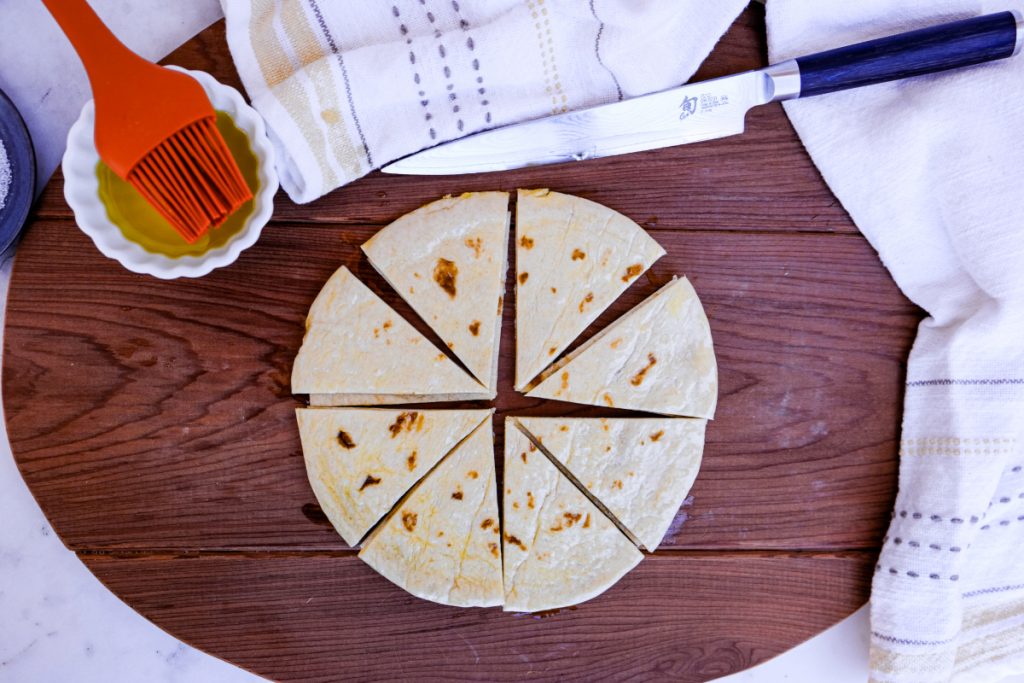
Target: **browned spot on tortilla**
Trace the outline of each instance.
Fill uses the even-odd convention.
[[[565,391],[568,387],[569,374],[568,371],[563,371],[561,375],[561,389]]]
[[[422,431],[425,419],[425,413],[418,413],[418,417],[416,420],[416,431],[418,432]],[[416,415],[416,413],[413,414]]]
[[[622,278],[622,282],[628,282],[638,276],[642,272],[643,268],[641,264],[634,264],[627,267],[625,274]]]
[[[374,328],[373,333],[374,338],[379,338],[380,330],[379,328]]]
[[[605,392],[603,395],[603,399],[608,406],[610,407],[614,407],[614,403],[609,393]]]
[[[583,314],[585,305],[593,301],[594,297],[592,292],[586,295],[579,305],[579,312]]]
[[[556,287],[550,287],[552,295],[557,293],[557,289]]]
[[[410,286],[409,289],[409,293],[414,295],[415,291],[414,287]]]
[[[505,534],[505,541],[510,544],[517,546],[523,551],[527,551],[527,548],[523,542],[515,536],[510,534]]]
[[[568,425],[564,425],[564,424],[560,426],[560,431],[563,432],[567,432],[569,429]]]
[[[550,357],[551,356],[555,355],[557,351],[557,347],[550,347],[548,352]]]
[[[418,516],[416,512],[404,511],[402,513],[402,521],[403,525],[408,532],[413,532],[417,523]]]
[[[386,330],[390,329],[393,325],[392,321],[388,320],[387,320],[383,323],[382,327],[385,331]]]
[[[602,427],[603,431],[609,431],[609,426],[605,420],[602,420]]]
[[[534,245],[534,241],[531,237],[524,235],[520,240],[520,246],[526,249],[531,249]]]
[[[403,412],[398,415],[393,423],[388,428],[392,438],[397,437],[403,430],[412,431],[417,425],[417,420],[423,416],[416,411],[410,412]]]
[[[528,463],[528,459],[526,451],[521,453],[521,458],[524,463]]]
[[[563,530],[563,526],[559,523],[557,526],[549,527],[549,530],[553,532],[557,532]]]
[[[474,238],[476,239],[468,238],[465,241],[465,245],[470,248],[474,250],[475,257],[479,259],[482,249],[482,241],[480,237]]]
[[[566,525],[570,527],[579,522],[582,517],[582,513],[574,513],[566,512],[562,514],[566,524]]]
[[[479,336],[480,325],[481,325],[480,321],[474,321],[467,327],[473,336]]]
[[[381,479],[375,477],[371,474],[367,474],[366,478],[359,489],[360,492],[369,486],[373,486],[378,485],[381,481]]]
[[[497,315],[501,316],[503,305],[503,296],[499,296],[498,300],[497,311]]]
[[[457,291],[456,284],[458,269],[455,263],[443,258],[438,259],[434,272],[434,280],[453,300],[456,296]]]
[[[492,526],[495,522],[492,518],[487,518],[482,521],[481,526],[482,529],[487,529]]]
[[[532,492],[528,491],[527,494],[528,500],[527,504],[529,509],[534,509],[535,505],[534,496],[533,498]]]
[[[497,558],[501,556],[498,549],[498,544],[494,542],[489,542],[488,547],[493,556]]]
[[[444,532],[442,531],[438,531],[437,535],[439,538],[444,536]]]
[[[529,452],[535,452],[537,449],[535,445],[531,442],[529,445]]]
[[[664,434],[664,430],[660,430],[650,435],[650,438],[652,442],[657,442]]]
[[[442,353],[441,353],[437,355],[436,360],[438,361],[442,361],[446,359],[447,357]]]
[[[447,345],[449,349],[453,349],[454,347],[454,343],[452,342],[448,342]]]
[[[410,471],[414,470],[416,468],[417,460],[417,451],[413,451],[407,458],[407,466]]]
[[[456,491],[451,494],[452,498],[456,500],[462,500],[464,496],[462,491]]]
[[[580,260],[585,260],[586,256],[585,252],[581,251],[581,250],[577,248],[573,250],[571,257],[573,261]]]
[[[633,386],[639,386],[644,380],[646,374],[657,362],[657,360],[653,353],[648,353],[648,364],[629,380]]]
[[[621,338],[617,338],[611,342],[610,346],[612,349],[616,349],[621,344],[622,340]]]
[[[337,439],[339,444],[346,449],[353,449],[356,445],[350,434],[349,434],[343,430],[339,430],[337,435]]]
[[[468,472],[467,471],[467,476],[472,479],[477,479],[479,475],[479,474],[476,470],[472,470]]]
[[[520,274],[519,273],[518,280],[519,284],[522,285],[527,281],[529,277],[529,273],[528,272],[524,272]]]
[[[613,483],[612,487],[620,490],[623,488],[623,484],[621,480],[615,480]]]
[[[583,524],[583,528],[588,528],[590,527],[591,517],[590,513],[587,513]]]
[[[513,504],[513,508],[515,509],[519,509],[519,503],[516,501],[514,501]]]

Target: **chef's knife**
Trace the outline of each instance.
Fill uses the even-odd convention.
[[[755,106],[771,102],[814,96],[1012,57],[1024,47],[1024,18],[1019,11],[1006,11],[865,42],[775,64],[764,69],[692,84],[619,102],[576,111],[486,131],[421,151],[382,168],[386,173],[440,175],[507,170],[521,167],[590,159],[714,139],[742,133],[746,112]]]

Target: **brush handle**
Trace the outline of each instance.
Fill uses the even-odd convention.
[[[798,58],[771,66],[766,71],[775,81],[775,100],[814,96],[964,67],[1011,57],[1020,52],[1024,39],[1024,20],[1018,11],[1005,11],[868,41]]]
[[[85,0],[41,0],[74,47],[86,70],[95,97],[100,100],[100,94],[116,86],[141,62],[148,65],[146,61],[127,48],[109,29]]]

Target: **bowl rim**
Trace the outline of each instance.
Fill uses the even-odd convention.
[[[172,66],[167,67],[193,77],[203,86],[215,109],[226,112],[247,135],[258,162],[259,188],[254,197],[254,209],[241,230],[223,245],[201,254],[172,257],[148,251],[138,244],[125,238],[118,227],[110,221],[105,206],[98,199],[99,183],[95,170],[99,157],[93,138],[95,108],[93,99],[86,102],[78,118],[69,130],[66,149],[62,159],[65,198],[72,210],[79,228],[89,236],[101,254],[117,261],[130,271],[163,279],[204,276],[213,270],[233,263],[243,251],[256,242],[273,211],[273,198],[277,191],[279,182],[275,167],[274,151],[261,116],[247,104],[237,90],[218,81],[206,72]]]

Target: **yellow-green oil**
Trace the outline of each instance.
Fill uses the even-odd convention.
[[[126,181],[117,176],[107,165],[100,161],[96,168],[99,185],[99,197],[106,209],[108,217],[120,230],[125,238],[140,245],[147,251],[171,257],[197,256],[225,244],[241,230],[254,208],[254,199],[247,202],[235,212],[219,227],[213,228],[193,243],[189,243]],[[216,124],[254,196],[258,189],[258,160],[245,133],[237,127],[228,114],[216,111]]]

